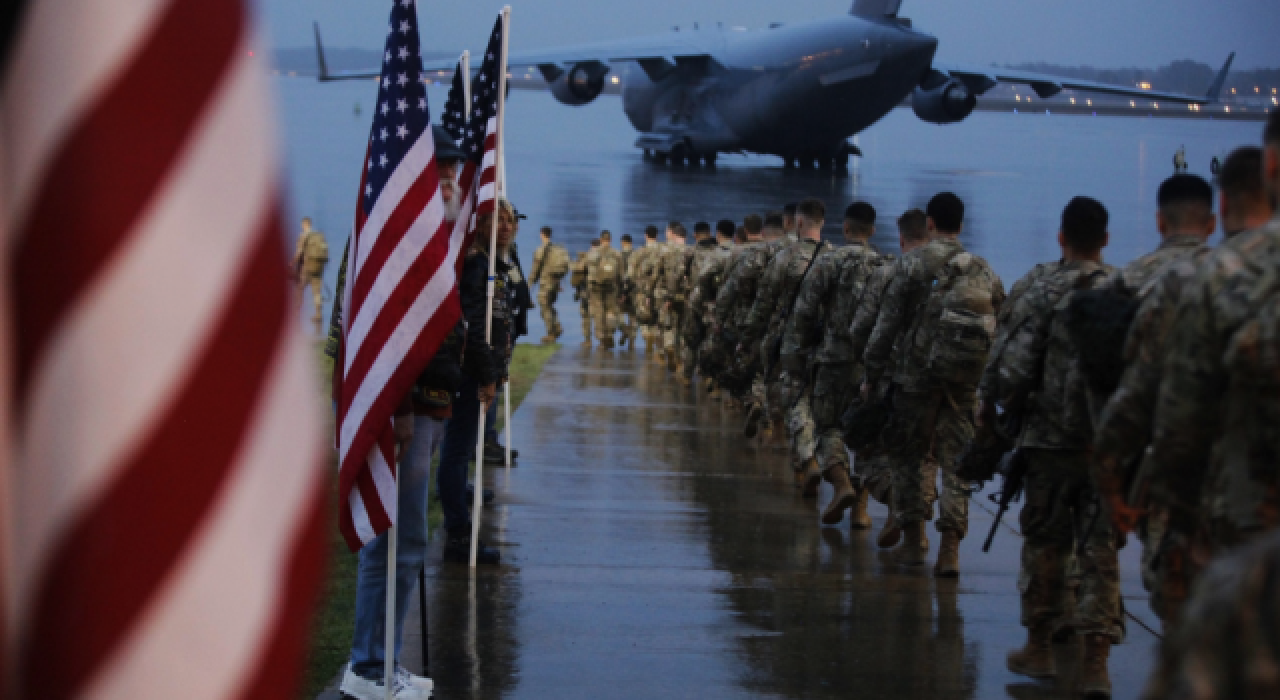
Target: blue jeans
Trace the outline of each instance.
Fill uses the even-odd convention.
[[[470,505],[467,501],[466,490],[469,463],[475,457],[480,405],[477,395],[478,385],[474,379],[465,378],[456,396],[442,445],[440,462],[437,473],[437,482],[444,518],[444,527],[452,536],[470,532]]]
[[[424,562],[427,542],[427,500],[432,457],[441,444],[445,431],[445,421],[419,416],[414,419],[414,435],[406,455],[401,461],[399,477],[399,495],[397,511],[396,618],[395,653],[398,660],[402,648],[404,621],[411,593]],[[367,679],[382,679],[384,671],[384,653],[388,542],[388,534],[384,533],[360,549],[359,556],[355,619],[351,658],[352,671]]]

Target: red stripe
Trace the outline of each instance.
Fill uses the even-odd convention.
[[[301,522],[288,557],[288,574],[278,598],[279,603],[255,671],[239,696],[244,700],[271,700],[296,697],[306,642],[309,638],[313,607],[318,597],[321,582],[325,581],[325,568],[328,514],[325,497],[324,480],[317,480],[316,491],[311,501],[307,517]]]
[[[230,287],[234,292],[212,330],[208,345],[200,352],[172,406],[95,502],[87,505],[52,549],[49,566],[40,575],[28,637],[19,647],[22,697],[55,700],[76,697],[100,670],[109,655],[125,637],[182,558],[228,480],[262,397],[265,379],[288,334],[287,292],[284,285],[283,231],[275,208],[271,207],[239,275]]]
[[[361,311],[370,291],[381,274],[389,258],[396,250],[414,223],[419,218],[439,189],[439,182],[435,165],[433,160],[406,192],[382,227],[367,256],[358,268],[356,276],[352,279],[351,310],[350,320],[354,321]],[[387,303],[394,300],[394,296]]]
[[[21,407],[34,369],[52,333],[134,231],[138,220],[153,200],[225,74],[246,27],[241,3],[212,3],[199,0],[173,0],[120,77],[69,134],[53,157],[26,222],[17,228],[18,241],[12,263],[16,301],[16,402]]]

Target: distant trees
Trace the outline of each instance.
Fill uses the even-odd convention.
[[[1041,62],[1027,63],[1005,66],[1010,69],[1045,73],[1064,77],[1123,85],[1136,85],[1141,82],[1149,82],[1154,90],[1192,94],[1202,94],[1212,81],[1220,67],[1188,59],[1175,61],[1168,65],[1156,68],[1132,68],[1106,69],[1089,66],[1062,66]],[[1224,89],[1227,94],[1235,87],[1239,96],[1253,96],[1255,87],[1259,87],[1262,93],[1270,95],[1272,88],[1280,88],[1280,69],[1237,70],[1233,68]]]

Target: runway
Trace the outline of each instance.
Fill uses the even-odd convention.
[[[1068,697],[1080,649],[1076,641],[1057,648],[1062,676],[1056,685],[1035,684],[1004,670],[1004,655],[1025,639],[1018,621],[1017,572],[1019,539],[1013,529],[1002,529],[990,554],[979,551],[992,516],[980,507],[972,508],[971,532],[962,547],[959,581],[935,581],[930,567],[907,569],[891,564],[872,542],[886,511],[874,504],[875,531],[818,527],[818,504],[806,503],[792,489],[784,452],[749,445],[740,434],[741,415],[675,384],[640,351],[591,351],[568,345],[552,359],[513,421],[513,441],[522,453],[518,468],[491,473],[499,499],[486,513],[485,537],[503,550],[503,565],[471,577],[466,567],[438,565],[439,537],[433,543],[429,587],[431,671],[440,698],[913,698]],[[1113,649],[1111,664],[1116,697],[1136,697],[1152,664],[1156,638],[1130,619],[1126,643]],[[1149,626],[1155,624],[1136,576],[1137,543],[1121,552],[1126,607]],[[417,660],[416,612],[410,612],[405,660],[411,669]],[[939,537],[930,526],[933,562]]]

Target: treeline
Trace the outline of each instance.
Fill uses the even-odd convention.
[[[1150,82],[1153,90],[1194,94],[1200,94],[1206,91],[1220,67],[1191,60],[1179,60],[1168,65],[1156,68],[1133,68],[1107,69],[1088,66],[1063,66],[1039,62],[1008,65],[1008,69],[1040,72],[1070,78],[1123,85],[1135,85],[1141,82]],[[1231,88],[1236,88],[1238,95],[1252,95],[1256,86],[1269,95],[1271,88],[1280,87],[1280,69],[1237,70],[1233,68],[1228,77],[1224,92],[1229,95]]]

